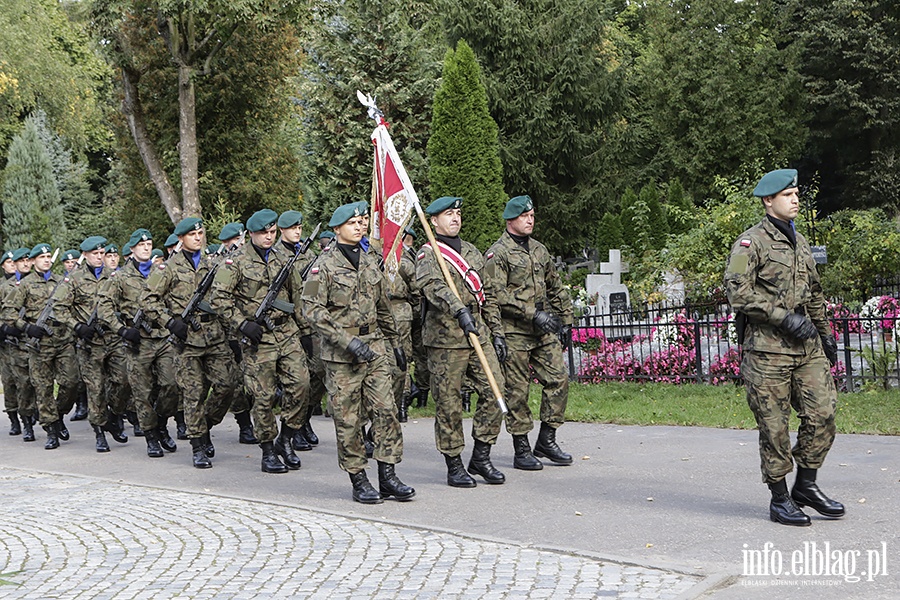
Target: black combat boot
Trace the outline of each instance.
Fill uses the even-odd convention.
[[[374,443],[372,435],[372,431],[373,427],[370,426],[367,430],[364,430],[364,450],[367,458],[372,458],[374,453]]]
[[[787,525],[798,526],[807,526],[811,525],[811,519],[799,508],[798,508],[787,491],[786,481],[781,481],[768,485],[772,496],[770,504],[770,519],[775,522]]]
[[[99,426],[92,426],[92,427],[96,437],[96,441],[95,448],[97,452],[102,453],[110,452],[110,448],[106,439],[103,429]]]
[[[36,440],[33,428],[34,424],[34,417],[30,415],[22,415],[23,441],[26,442],[32,442]]]
[[[56,421],[47,425],[42,426],[47,433],[47,439],[45,444],[44,449],[49,450],[55,449],[60,446],[59,439],[57,435]]]
[[[70,421],[78,421],[86,419],[88,415],[88,405],[86,393],[86,392],[79,394],[75,404],[75,410],[73,414],[70,418]]]
[[[157,435],[159,443],[163,450],[171,453],[177,451],[177,445],[170,435],[167,428],[167,422],[168,418],[160,417],[158,415]]]
[[[406,401],[405,399],[402,399],[398,408],[398,414],[397,418],[400,423],[408,423],[408,411]]]
[[[57,434],[60,440],[64,441],[68,441],[70,438],[70,433],[66,427],[63,419],[64,415],[60,415],[60,416],[57,422]]]
[[[192,438],[190,441],[192,448],[192,459],[194,467],[203,469],[212,468],[213,465],[206,454],[204,444],[202,438]]]
[[[127,435],[125,434],[119,417],[110,411],[107,411],[107,421],[103,428],[106,431],[110,433],[115,441],[119,443],[127,443],[128,439]]]
[[[239,444],[258,444],[259,442],[254,433],[251,418],[249,411],[243,411],[234,415],[236,421],[239,427]]]
[[[300,469],[301,465],[301,460],[294,452],[292,445],[292,439],[297,431],[286,425],[282,420],[281,428],[281,432],[275,440],[273,445],[275,453],[281,458],[288,469],[295,470]]]
[[[514,468],[524,470],[534,471],[543,469],[543,464],[533,454],[527,435],[513,435],[514,454]]]
[[[570,465],[574,462],[571,455],[565,452],[558,446],[555,435],[556,431],[553,427],[542,421],[538,438],[534,448],[533,454],[537,457],[547,458],[552,462],[561,465]]]
[[[211,440],[211,434],[212,424],[207,418],[207,432],[203,434],[202,438],[201,438],[204,444],[204,450],[207,456],[207,457],[211,458],[215,457],[215,448]]]
[[[306,421],[300,429],[304,437],[310,445],[315,446],[319,444],[319,439],[313,430],[311,424],[311,416],[313,416],[313,410],[311,407],[308,411]]]
[[[452,487],[467,488],[471,488],[476,487],[477,483],[469,474],[464,467],[460,456],[452,456],[444,454],[448,471],[447,478],[448,485]]]
[[[405,484],[395,475],[395,465],[379,461],[378,464],[379,486],[380,495],[384,498],[394,497],[399,501],[403,502],[411,500],[415,495],[415,490],[411,487]]]
[[[176,436],[178,440],[185,440],[189,439],[187,435],[186,428],[185,416],[183,410],[178,410],[175,415],[176,427]]]
[[[791,492],[791,497],[795,504],[800,507],[808,506],[824,516],[832,518],[839,518],[845,516],[845,507],[840,503],[829,498],[821,491],[816,482],[817,469],[813,469],[798,467],[796,480]]]
[[[430,391],[426,388],[427,389],[420,389],[416,396],[416,408],[423,408],[427,407],[428,396]]]
[[[468,466],[468,472],[473,475],[481,475],[487,484],[503,484],[505,481],[505,475],[494,467],[491,461],[490,456],[491,445],[485,442],[475,439],[473,453]]]
[[[144,435],[147,446],[147,455],[151,458],[159,458],[165,456],[159,442],[157,430],[152,429],[144,430]]]
[[[134,436],[137,437],[143,437],[144,433],[140,426],[139,422],[138,417],[135,411],[131,410],[126,411],[125,415],[129,423],[133,426]]]
[[[374,488],[369,481],[367,477],[366,472],[363,470],[357,473],[353,473],[349,474],[350,479],[353,487],[352,496],[353,500],[365,504],[378,504],[383,503],[383,498]]]
[[[8,412],[7,410],[10,422],[10,426],[9,435],[13,436],[22,435],[22,428],[17,411],[12,410]]]
[[[301,429],[295,430],[294,434],[291,440],[292,448],[296,451],[312,451],[312,446],[306,438],[301,427]]]
[[[261,471],[267,473],[288,473],[288,468],[280,460],[275,451],[273,442],[264,442],[259,444],[259,445],[262,450]]]

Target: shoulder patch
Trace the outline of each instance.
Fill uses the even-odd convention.
[[[731,256],[728,267],[727,273],[741,275],[746,274],[749,268],[749,257],[745,254],[739,254]]]
[[[752,243],[753,242],[749,239],[744,239],[740,240],[740,245],[744,247],[750,247]]]
[[[425,251],[421,251],[417,256],[417,260],[421,260],[425,255]]]
[[[234,263],[233,259],[229,258],[228,257],[225,261],[225,264],[230,265]]]
[[[159,271],[160,270],[164,270],[166,268],[166,264],[165,262],[161,262],[158,266]]]
[[[491,251],[484,257],[488,260],[490,260],[496,254],[492,251]]]
[[[320,268],[316,266],[311,269],[311,274],[315,274],[319,273]]]

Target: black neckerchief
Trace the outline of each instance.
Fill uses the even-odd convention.
[[[336,243],[339,249],[356,270],[359,270],[360,254],[361,247],[357,244],[352,244]]]
[[[447,245],[456,251],[457,253],[461,254],[461,240],[458,235],[451,237],[442,235],[436,233],[435,236],[437,240]]]
[[[251,243],[251,245],[256,252],[265,263],[267,263],[267,257],[269,253],[272,249],[271,248],[267,249],[261,248]]]
[[[5,273],[4,271],[4,275],[5,279],[10,279],[10,278],[15,276],[16,272],[15,271],[11,273]]]
[[[295,254],[298,250],[299,244],[295,244],[288,242],[284,240],[281,240],[281,242],[291,255]]]
[[[779,219],[767,214],[768,220],[781,232],[788,238],[792,246],[796,248],[796,235],[791,223]]]
[[[508,235],[513,239],[513,241],[527,251],[529,250],[529,236],[522,236],[516,235],[511,232],[507,230]]]

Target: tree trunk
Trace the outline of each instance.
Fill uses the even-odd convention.
[[[179,61],[179,126],[180,134],[179,151],[181,171],[183,216],[202,217],[202,212],[199,197],[197,140],[196,117],[196,103],[194,85],[192,77],[193,67]]]
[[[139,74],[127,69],[122,69],[122,74],[124,90],[123,111],[125,115],[133,138],[150,177],[156,189],[161,202],[173,224],[181,220],[182,216],[182,205],[159,159],[154,145],[147,132],[138,87]]]

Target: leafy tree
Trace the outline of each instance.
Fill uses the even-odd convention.
[[[465,199],[465,215],[461,236],[484,251],[502,234],[504,226],[501,216],[507,198],[503,188],[503,171],[499,154],[498,129],[488,110],[487,97],[478,63],[472,50],[464,40],[459,40],[455,50],[448,50],[445,58],[441,86],[435,94],[432,133],[428,145],[432,197],[459,196]]]
[[[621,249],[623,242],[622,228],[618,216],[607,211],[603,216],[597,231],[596,246],[600,260],[606,260],[610,249]]]

